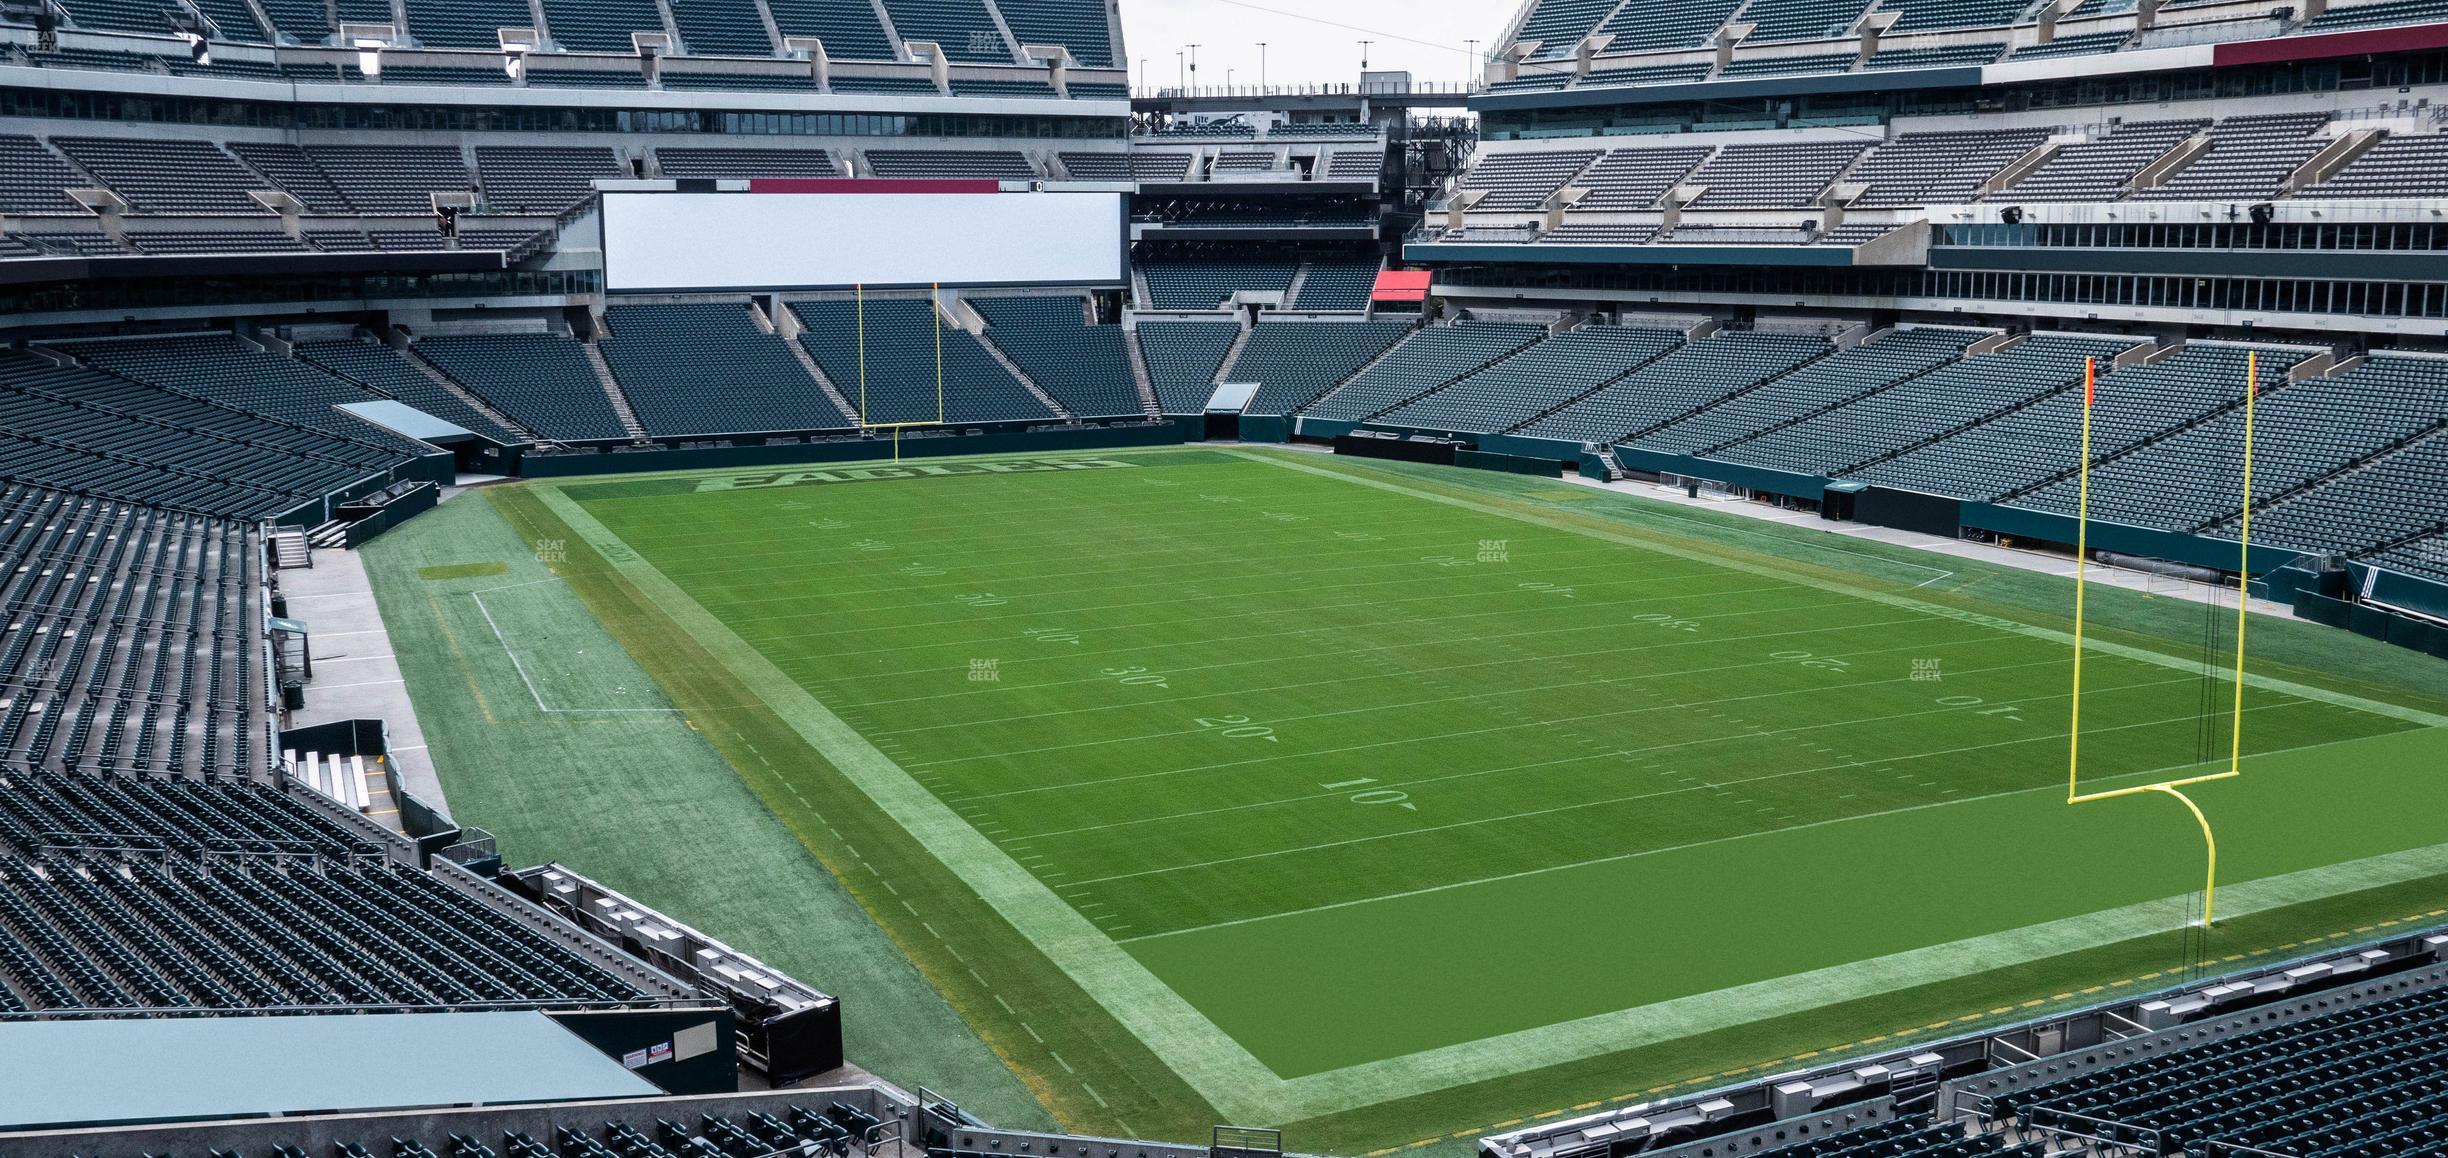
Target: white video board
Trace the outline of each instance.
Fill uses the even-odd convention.
[[[1127,206],[1120,192],[606,192],[602,197],[606,285],[611,292],[674,292],[927,286],[1120,285],[1127,281]]]

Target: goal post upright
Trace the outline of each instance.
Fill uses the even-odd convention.
[[[854,287],[856,305],[855,310],[855,321],[859,394],[859,420],[862,425],[871,425],[867,393],[866,349],[864,319],[864,296],[863,283]]]
[[[2242,444],[2242,504],[2240,522],[2238,616],[2234,665],[2231,675],[2235,685],[2232,714],[2230,763],[2225,771],[2089,793],[2080,790],[2080,730],[2084,642],[2087,614],[2088,528],[2092,465],[2093,408],[2096,400],[2097,360],[2086,357],[2078,470],[2077,557],[2069,744],[2069,806],[2156,792],[2173,798],[2187,809],[2199,826],[2204,840],[2207,862],[2201,924],[2205,929],[2214,926],[2217,877],[2217,847],[2212,824],[2202,809],[2183,789],[2192,785],[2240,777],[2246,650],[2245,634],[2249,612],[2250,526],[2253,500],[2252,475],[2258,379],[2258,351],[2246,351]]]
[[[2078,466],[2077,559],[2073,635],[2072,679],[2069,733],[2069,804],[2081,802],[2079,787],[2079,749],[2081,734],[2081,706],[2088,561],[2087,543],[2091,464],[2092,410],[2096,389],[2096,358],[2085,357],[2084,386]]]
[[[938,407],[938,411],[935,421],[939,426],[946,418],[944,371],[943,336],[943,308],[940,283],[932,283],[930,289],[930,302],[934,325],[935,381]]]
[[[868,389],[867,350],[863,284],[854,285],[854,322],[859,394],[857,422],[866,431],[890,430],[894,463],[901,461],[901,431],[907,427],[943,426],[947,424],[945,369],[943,341],[943,313],[940,282],[930,286],[930,308],[934,329],[934,372],[937,413],[932,420],[878,422],[872,419]]]
[[[2251,531],[2254,499],[2253,484],[2255,419],[2258,388],[2258,351],[2247,351],[2242,446],[2242,503],[2240,517],[2237,626],[2234,670],[2235,690],[2233,717],[2230,774],[2240,774],[2241,744],[2245,689],[2246,633],[2249,610]]]

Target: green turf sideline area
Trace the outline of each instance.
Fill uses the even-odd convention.
[[[962,879],[925,903],[992,910],[967,944],[1002,951],[1017,931],[1059,963],[1093,1009],[1022,961],[946,966],[963,942],[894,935],[1069,1123],[1113,1120],[1057,1093],[1085,1053],[1129,1067],[1114,1027],[1151,1041],[1208,1101],[1249,1120],[1310,1119],[1320,1138],[1386,1144],[1421,1120],[1483,1128],[1561,1094],[1620,1095],[1638,1078],[1873,1043],[1829,1039],[1825,1025],[2000,1016],[2181,954],[2243,955],[2403,912],[2406,888],[2438,874],[2420,818],[2438,805],[2437,678],[2345,634],[2273,621],[2261,636],[2273,662],[2248,690],[2248,777],[2201,793],[2227,840],[2230,924],[2205,945],[2172,936],[2199,872],[2197,840],[2170,803],[2064,808],[2063,581],[1499,476],[1200,451],[565,483],[504,498],[573,546],[572,581],[666,688],[695,688],[703,659],[737,676],[735,711],[795,731],[731,762],[804,840],[790,792],[855,784],[856,797],[818,797],[828,822],[872,806]],[[2085,721],[2093,782],[2160,777],[2217,755],[2201,707],[2232,686],[2195,663],[2202,608],[2104,596]],[[1061,1066],[1049,1072],[1000,1044],[1015,1022]],[[909,899],[857,892],[890,930]],[[1049,1003],[1009,1008],[1006,969]]]
[[[523,538],[484,498],[468,494],[420,517],[364,548],[365,562],[445,792],[458,818],[491,828],[513,865],[557,859],[843,997],[847,1045],[856,1061],[894,1080],[950,1090],[982,1114],[1045,1127],[1052,1120],[798,839],[772,816],[567,585],[554,576],[564,548]]]

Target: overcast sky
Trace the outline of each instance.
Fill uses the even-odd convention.
[[[1357,82],[1364,38],[1375,41],[1367,53],[1371,69],[1409,70],[1419,80],[1459,83],[1469,75],[1467,39],[1476,37],[1483,53],[1512,17],[1518,0],[1120,0],[1133,82],[1152,86],[1176,85],[1183,69],[1179,55],[1187,44],[1198,43],[1198,85],[1234,84],[1253,85],[1260,81],[1260,41],[1267,42],[1265,80],[1274,85]]]

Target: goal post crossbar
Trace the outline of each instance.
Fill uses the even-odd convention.
[[[906,428],[933,427],[947,425],[943,338],[943,318],[940,283],[930,285],[930,313],[934,326],[934,372],[936,412],[935,418],[892,422],[879,422],[872,419],[869,401],[864,285],[854,286],[855,304],[854,324],[856,332],[859,426],[868,431],[890,430],[894,432],[898,458],[898,432]]]
[[[2076,805],[2151,793],[2168,795],[2184,805],[2199,825],[2205,843],[2207,868],[2201,924],[2206,929],[2214,924],[2217,877],[2217,847],[2212,825],[2199,805],[2183,791],[2186,787],[2240,777],[2249,591],[2255,419],[2258,389],[2258,351],[2247,351],[2245,370],[2242,443],[2242,501],[2240,517],[2239,576],[2230,762],[2224,771],[2086,793],[2080,789],[2080,756],[2083,658],[2087,610],[2088,539],[2092,462],[2093,407],[2096,399],[2097,359],[2085,359],[2080,447],[2077,518],[2077,558],[2069,742],[2068,805]]]

